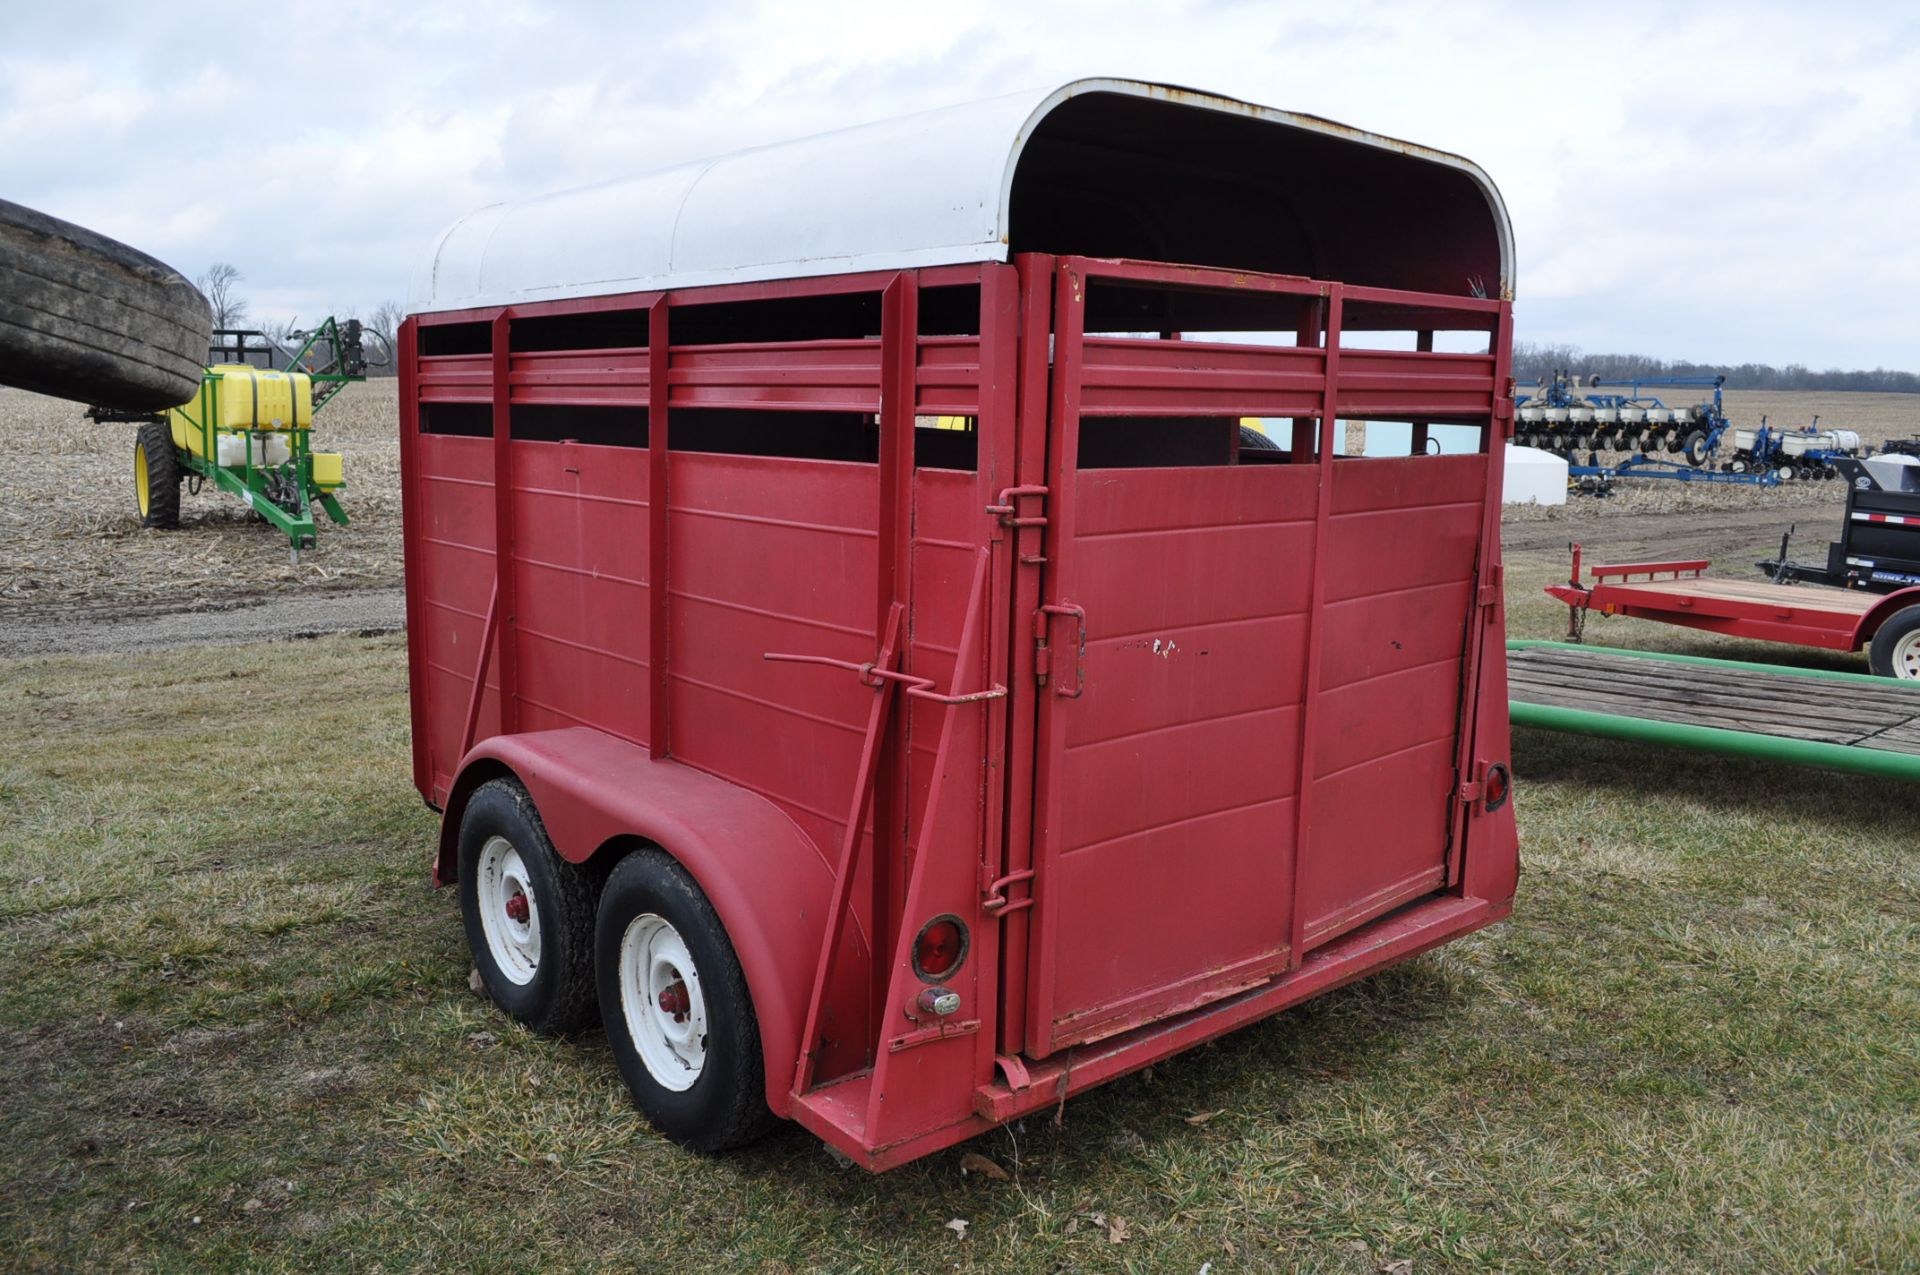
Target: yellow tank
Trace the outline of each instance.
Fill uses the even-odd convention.
[[[344,486],[343,465],[342,455],[338,453],[313,452],[311,456],[312,475],[315,485],[330,490]]]
[[[203,428],[208,422],[216,430],[251,430],[284,431],[309,429],[313,417],[311,377],[304,373],[266,370],[244,365],[223,365],[210,368],[197,397],[182,407],[169,410],[168,417],[174,444],[200,456],[206,453]]]

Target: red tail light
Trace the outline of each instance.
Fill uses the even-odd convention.
[[[1508,767],[1503,763],[1496,763],[1488,768],[1484,783],[1485,809],[1490,813],[1496,811],[1504,805],[1510,796],[1511,788],[1511,776]]]
[[[949,976],[965,959],[969,944],[968,930],[960,918],[945,914],[930,921],[916,935],[913,950],[913,969],[922,981],[936,982]]]

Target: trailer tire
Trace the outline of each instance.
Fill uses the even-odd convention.
[[[181,484],[184,477],[168,426],[161,422],[148,422],[140,425],[133,452],[135,500],[144,527],[160,529],[176,529],[180,521]]]
[[[711,903],[688,873],[664,852],[650,848],[635,851],[615,865],[601,897],[596,932],[596,971],[602,1017],[610,1050],[636,1105],[663,1134],[683,1146],[709,1152],[740,1146],[761,1136],[773,1121],[765,1100],[764,1063],[757,1020],[742,967]]]
[[[1920,680],[1920,603],[1897,611],[1882,623],[1869,644],[1869,665],[1872,673],[1901,680]]]
[[[528,792],[517,780],[502,777],[479,786],[469,800],[460,823],[458,883],[464,926],[473,961],[490,998],[507,1014],[540,1035],[558,1036],[593,1026],[599,1011],[592,970],[596,888],[589,870],[565,861],[554,849]]]
[[[211,333],[210,305],[195,286],[171,267],[116,240],[14,203],[0,199],[0,365],[7,383],[32,391],[128,411],[156,411],[183,404],[198,392]]]

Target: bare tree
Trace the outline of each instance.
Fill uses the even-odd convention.
[[[238,293],[238,286],[242,279],[240,270],[230,263],[215,262],[196,279],[196,285],[208,300],[212,310],[213,328],[235,328],[246,316],[248,304]]]
[[[378,337],[378,349],[369,349],[368,354],[371,375],[392,375],[396,373],[397,360],[394,356],[398,328],[407,315],[401,303],[389,300],[375,307],[366,322],[366,328]]]

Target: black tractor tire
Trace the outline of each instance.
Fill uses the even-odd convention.
[[[593,943],[598,891],[594,873],[561,857],[552,845],[530,795],[516,779],[502,778],[481,785],[469,800],[461,820],[458,843],[458,890],[469,949],[488,996],[506,1013],[539,1035],[560,1036],[593,1026],[599,1013],[593,970]],[[501,917],[482,911],[512,892],[489,888],[486,881],[501,874],[499,841],[514,854],[513,869],[529,903],[538,950],[530,968],[509,969],[496,954],[494,939],[507,929]],[[500,951],[511,952],[512,944],[503,939]]]
[[[1697,468],[1704,466],[1708,457],[1708,435],[1706,431],[1697,429],[1686,435],[1682,448],[1685,460],[1691,466]]]
[[[14,203],[0,199],[0,384],[124,411],[150,412],[184,404],[198,392],[210,340],[212,313],[199,289],[171,267],[118,241]]]
[[[136,505],[146,528],[175,529],[180,524],[182,471],[169,426],[163,422],[154,421],[140,425],[134,449],[135,485]]]
[[[664,1135],[693,1150],[712,1152],[741,1146],[762,1136],[774,1122],[766,1103],[764,1065],[759,1026],[743,970],[716,911],[696,882],[677,862],[660,850],[649,848],[631,852],[613,868],[601,897],[595,945],[601,1014],[610,1050],[637,1106]],[[629,1024],[623,969],[629,929],[665,924],[693,965],[683,982],[697,985],[705,1026],[699,1072],[690,1084],[672,1088],[655,1077],[637,1040],[646,1034],[646,1023]]]
[[[1908,606],[1896,612],[1882,623],[1869,643],[1869,664],[1872,674],[1906,680],[1920,679],[1920,658],[1916,658],[1916,648],[1920,648],[1920,604]]]
[[[1239,447],[1243,450],[1277,451],[1281,450],[1276,442],[1262,431],[1247,425],[1240,425],[1239,430]]]

